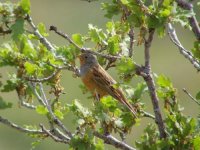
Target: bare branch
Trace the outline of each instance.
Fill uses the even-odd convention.
[[[136,149],[130,146],[122,141],[120,141],[111,135],[103,135],[98,132],[95,131],[93,134],[97,137],[103,140],[105,140],[103,141],[107,144],[113,145],[115,148],[119,148],[123,150],[136,150]]]
[[[73,43],[73,40],[66,34],[61,31],[59,31],[58,32],[57,27],[53,26],[50,26],[50,31],[53,31],[62,37],[66,39],[69,43],[73,45],[79,50],[83,53],[88,52],[93,54],[96,55],[103,57],[107,59],[115,59],[113,60],[120,58],[119,56],[108,55],[100,53],[93,51],[89,48],[86,48],[78,46],[74,41]]]
[[[63,143],[68,144],[69,144],[69,141],[68,141],[64,139],[62,139],[53,134],[48,130],[41,124],[40,125],[40,126],[43,132],[44,132],[54,140],[54,141]]]
[[[200,41],[200,29],[199,24],[195,16],[192,16],[188,18],[188,20],[190,24],[190,25],[192,28],[192,30],[196,37],[198,41],[199,39]],[[184,9],[188,10],[192,12],[193,12],[193,4],[184,0],[176,0],[177,4]]]
[[[15,129],[22,132],[32,134],[41,134],[45,135],[45,132],[44,132],[40,130],[34,130],[28,129],[21,127],[18,125],[14,123],[13,123],[10,121],[0,116],[0,123],[1,123]]]
[[[197,70],[198,71],[200,71],[200,64],[198,60],[196,60],[192,53],[188,50],[183,47],[178,38],[175,30],[171,24],[169,23],[168,22],[167,27],[169,36],[171,40],[179,49],[181,54],[190,61]]]
[[[192,100],[199,105],[200,105],[200,102],[196,99],[184,88],[183,87],[183,92],[187,94],[191,99]]]
[[[38,79],[40,78],[36,78],[24,77],[26,80],[33,82],[44,82],[49,80],[56,76],[59,72],[61,70],[57,70],[50,75],[50,76],[44,78]]]
[[[37,107],[35,106],[30,104],[24,101],[21,101],[21,105],[27,108],[31,109],[35,109]]]
[[[29,85],[32,90],[34,94],[38,100],[39,103],[45,106],[45,102],[44,104],[43,100],[39,94],[36,87],[36,83],[30,82]]]
[[[156,92],[154,80],[153,80],[151,71],[150,60],[150,49],[153,38],[153,37],[155,30],[156,29],[150,29],[148,39],[145,40],[145,66],[144,71],[146,74],[146,76],[143,76],[144,80],[145,80],[149,91],[149,95],[150,95],[153,106],[155,116],[155,120],[158,126],[159,131],[160,133],[160,137],[162,138],[166,138],[167,136],[165,129],[165,126],[162,117],[159,105],[159,100]]]
[[[149,117],[147,118],[155,119],[155,116],[145,111],[141,110],[142,113],[144,117]]]

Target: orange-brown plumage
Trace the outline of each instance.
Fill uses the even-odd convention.
[[[101,66],[98,62],[95,56],[90,53],[84,53],[79,56],[80,62],[80,70],[81,78],[84,84],[94,95],[98,94],[98,97],[101,98],[104,96],[109,95],[116,99],[126,106],[133,114],[135,117],[136,115],[136,113],[134,109],[130,103],[128,102],[123,93],[121,89],[113,86],[117,83]]]

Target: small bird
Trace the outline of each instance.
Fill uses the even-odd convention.
[[[135,117],[136,117],[136,113],[133,107],[127,100],[123,94],[122,90],[119,88],[114,87],[114,86],[117,82],[110,76],[98,62],[96,57],[92,54],[89,52],[84,52],[86,53],[82,53],[79,57],[80,61],[80,76],[84,84],[87,88],[87,89],[93,93],[93,94],[98,96],[98,99],[102,98],[103,96],[110,95],[117,100],[123,104],[131,111],[134,116]]]

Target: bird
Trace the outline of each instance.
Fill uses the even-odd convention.
[[[115,86],[117,82],[113,79],[111,75],[99,64],[97,59],[95,55],[94,55],[90,52],[85,52],[78,56],[78,57],[80,61],[80,76],[83,83],[90,92],[95,95],[98,95],[98,99],[101,99],[102,97],[110,95],[111,96],[115,99],[122,103],[124,105],[130,110],[134,117],[137,117],[135,109],[133,107],[128,101],[125,97],[121,89]]]

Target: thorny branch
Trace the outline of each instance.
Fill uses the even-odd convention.
[[[198,71],[200,71],[200,64],[198,60],[196,60],[192,53],[188,50],[183,47],[178,38],[175,30],[171,24],[169,23],[168,22],[167,27],[169,36],[171,40],[179,49],[181,54],[190,61],[197,70]]]

